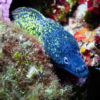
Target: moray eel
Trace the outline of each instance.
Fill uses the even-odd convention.
[[[58,67],[63,68],[65,70],[78,77],[86,77],[88,74],[88,68],[82,58],[80,52],[78,45],[75,39],[71,34],[64,30],[64,28],[59,24],[51,19],[47,18],[44,16],[38,11],[32,8],[25,7],[21,7],[19,8],[18,8],[12,12],[13,20],[14,18],[14,23],[18,25],[23,29],[25,30],[30,34],[34,35],[38,40],[42,41],[44,49],[46,52],[51,58],[56,64],[57,62]]]

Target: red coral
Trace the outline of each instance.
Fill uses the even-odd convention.
[[[69,7],[68,3],[64,3],[65,8],[65,12],[68,12],[69,11]]]
[[[83,54],[83,55],[88,56],[90,56],[90,52],[92,52],[90,50],[86,50]]]
[[[96,43],[100,43],[100,36],[98,35],[95,36],[95,41]]]
[[[79,0],[79,2],[77,3],[81,4],[86,2],[86,0]]]
[[[78,42],[84,39],[86,39],[86,36],[82,34],[79,33],[81,32],[76,32],[74,35],[75,38]]]
[[[63,22],[67,22],[65,19],[66,15],[65,17],[66,13],[68,13],[69,9],[69,4],[65,1],[67,0],[56,0],[55,4],[53,5],[52,6],[52,12],[49,12],[49,17],[54,20]],[[62,8],[59,7],[62,6]]]
[[[56,20],[56,19],[53,13],[49,13],[49,17],[54,20]]]
[[[57,0],[57,4],[59,4],[63,5],[66,1],[67,0]]]
[[[100,14],[100,0],[88,0],[87,3],[88,10],[92,13],[99,14]]]
[[[91,66],[91,64],[93,60],[90,56],[92,55],[90,55],[91,51],[91,50],[86,49],[86,50],[83,54],[83,58],[87,64],[87,66]]]
[[[61,9],[57,7],[59,6],[56,4],[52,6],[52,8],[57,10],[58,11]]]

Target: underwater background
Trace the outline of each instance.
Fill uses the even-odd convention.
[[[0,0],[0,100],[99,100],[100,96],[99,94],[100,92],[100,0]],[[49,18],[55,21],[61,25],[65,31],[66,31],[73,35],[79,45],[80,51],[82,58],[87,66],[89,71],[87,76],[82,78],[78,77],[61,68],[59,68],[57,63],[53,60],[51,56],[47,54],[40,40],[42,40],[37,38],[37,36],[34,36],[30,35],[31,26],[32,22],[30,18],[30,23],[26,23],[30,26],[28,26],[29,31],[23,28],[28,27],[23,24],[18,26],[14,21],[13,13],[11,13],[20,7],[28,7],[33,8],[40,12],[42,14],[47,18]],[[34,33],[37,34],[39,30],[38,30]],[[15,12],[16,15],[19,12]],[[22,17],[18,17],[19,20]],[[20,22],[17,22],[20,24],[21,20]],[[22,25],[25,27],[21,27]],[[54,27],[51,28],[54,29]]]

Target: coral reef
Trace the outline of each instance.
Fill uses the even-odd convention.
[[[88,0],[87,3],[88,10],[92,13],[97,14],[97,15],[100,14],[100,0]]]
[[[83,22],[79,20],[78,21],[74,18],[72,19],[70,19],[69,25],[64,28],[66,29],[72,33],[76,39],[78,43],[80,48],[80,52],[82,53],[84,61],[86,62],[87,66],[95,66],[95,68],[98,68],[100,65],[100,46],[99,48],[100,44],[99,40],[100,36],[99,34],[100,32],[100,27],[95,28],[97,29],[91,30],[87,27],[86,22],[85,24],[83,20]],[[80,23],[81,22],[83,23]]]
[[[99,81],[100,75],[100,0],[0,0],[0,17],[4,18],[0,20],[0,100],[77,100],[98,100],[99,97],[100,99],[100,79]],[[65,30],[66,30],[73,34],[73,35],[76,39],[80,47],[80,50],[82,54],[84,60],[89,68],[89,76],[85,84],[86,85],[80,86],[75,84],[72,86],[70,82],[69,82],[71,78],[74,82],[75,81],[77,80],[72,76],[68,75],[68,73],[64,72],[60,69],[55,73],[54,69],[56,65],[51,64],[51,62],[49,56],[45,54],[40,44],[35,38],[30,36],[25,32],[11,23],[10,24],[2,20],[4,19],[8,21],[9,22],[12,17],[11,12],[15,9],[19,7],[24,7],[22,6],[28,7],[32,7],[38,10],[46,16],[53,19],[57,21],[64,26]],[[60,81],[65,84],[64,85],[63,87],[59,82]],[[68,81],[71,85],[67,85]],[[10,20],[9,18],[10,15]],[[57,78],[60,77],[59,79]]]
[[[96,12],[96,14],[90,11],[89,10],[87,4],[88,3],[90,2],[85,2],[84,4],[80,4],[74,14],[74,17],[70,18],[69,19],[69,23],[66,27],[65,25],[65,29],[69,31],[69,32],[73,34],[77,41],[80,47],[80,50],[83,56],[84,61],[86,62],[87,66],[94,67],[95,65],[95,69],[96,68],[100,67],[100,55],[99,51],[100,53],[99,45],[100,47],[99,40],[99,36],[100,38],[99,32],[100,34],[100,28],[99,24],[100,24],[99,18],[100,14],[99,13],[97,14]],[[91,6],[93,7],[92,4]]]
[[[71,85],[61,86],[57,77],[54,72],[53,66],[50,62],[50,59],[48,55],[46,55],[38,41],[33,38],[27,34],[22,30],[11,23],[9,24],[6,22],[2,20],[0,20],[0,100],[43,100],[67,100],[72,90],[72,86]]]
[[[88,30],[90,29],[84,28],[74,34],[80,46],[80,49],[83,55],[83,59],[84,59],[87,65],[88,66],[92,66],[99,67],[100,63],[100,51],[99,44],[100,46],[99,41],[100,36],[96,33],[100,32],[99,27],[98,28],[92,31]]]

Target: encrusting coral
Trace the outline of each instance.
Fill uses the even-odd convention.
[[[49,56],[47,55],[46,55],[38,41],[24,32],[24,31],[17,27],[12,23],[8,24],[8,23],[2,20],[0,20],[0,100],[68,100],[69,95],[68,97],[70,91],[72,90],[72,86],[71,85],[67,85],[63,87],[62,87],[58,81],[58,79],[55,74],[53,69],[53,65],[50,62]]]

